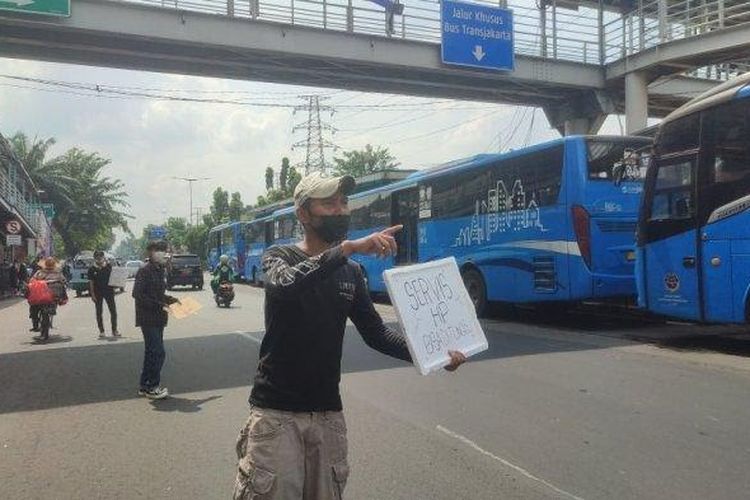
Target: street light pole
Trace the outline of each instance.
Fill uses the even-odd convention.
[[[204,180],[208,180],[211,178],[205,177],[172,177],[177,180],[182,180],[188,182],[189,188],[189,225],[192,225],[193,212],[192,203],[192,188],[193,182]]]

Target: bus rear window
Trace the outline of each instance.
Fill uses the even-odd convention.
[[[641,160],[644,151],[651,145],[651,141],[647,139],[635,139],[631,138],[626,140],[619,140],[613,139],[603,140],[595,139],[587,141],[588,177],[591,180],[615,181],[619,170],[622,170],[620,181],[641,182],[645,179],[646,166]]]
[[[183,266],[200,266],[200,260],[198,256],[194,255],[174,255],[171,260],[172,260],[172,265]]]

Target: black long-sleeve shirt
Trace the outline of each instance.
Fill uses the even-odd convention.
[[[270,247],[264,255],[262,262],[265,275],[265,320],[266,332],[261,344],[259,365],[249,401],[254,406],[290,411],[340,411],[342,407],[339,388],[343,339],[347,318],[351,319],[368,346],[392,357],[411,362],[405,339],[384,325],[371,300],[359,265],[343,255],[340,245],[311,258],[295,245]]]
[[[136,326],[147,326],[163,327],[167,325],[168,315],[164,307],[177,301],[174,297],[165,294],[166,286],[163,266],[150,262],[139,270],[136,275],[132,295],[135,300],[135,306]]]

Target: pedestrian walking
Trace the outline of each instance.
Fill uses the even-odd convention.
[[[360,266],[348,258],[354,254],[370,254],[384,257],[396,254],[397,246],[393,235],[401,226],[393,227],[357,240],[345,241],[349,223],[348,194],[354,189],[354,179],[350,176],[327,178],[319,174],[313,174],[300,181],[294,192],[296,215],[304,229],[304,240],[297,244],[271,247],[263,256],[263,269],[265,273],[265,334],[260,349],[260,358],[249,401],[251,406],[249,418],[241,430],[237,444],[238,468],[233,499],[262,498],[276,500],[341,500],[348,477],[347,433],[339,390],[343,337],[348,317],[352,321],[368,346],[392,357],[410,362],[411,358],[404,338],[386,326],[372,304]],[[445,369],[454,370],[466,359],[460,352],[450,352],[451,364]]]
[[[91,299],[95,305],[96,318],[100,339],[106,338],[105,330],[103,320],[103,303],[106,302],[110,317],[112,334],[115,337],[120,337],[117,325],[117,314],[114,288],[109,285],[110,276],[112,271],[112,264],[106,260],[103,250],[96,250],[94,253],[94,263],[89,267],[87,275],[89,282],[89,291]]]
[[[168,305],[179,302],[177,298],[166,295],[165,271],[164,266],[166,259],[167,244],[161,241],[149,243],[147,250],[149,255],[148,263],[137,272],[132,295],[135,300],[136,326],[141,328],[144,340],[144,357],[138,394],[153,399],[162,399],[168,396],[168,389],[160,386],[160,373],[165,360],[165,353],[163,341],[163,333],[168,321],[168,315],[165,309]]]

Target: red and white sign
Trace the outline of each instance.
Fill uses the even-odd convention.
[[[5,227],[8,234],[18,234],[20,233],[22,228],[21,223],[17,220],[11,220],[7,222],[6,223]]]

